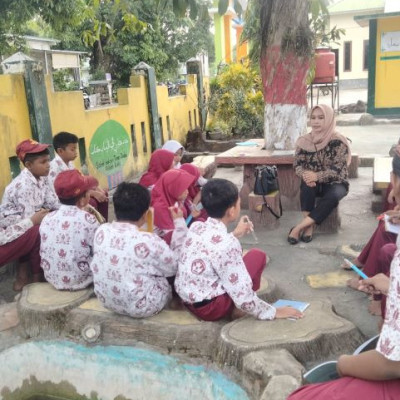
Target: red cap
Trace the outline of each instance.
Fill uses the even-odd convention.
[[[19,159],[23,162],[25,158],[25,156],[29,153],[39,153],[45,150],[50,146],[49,144],[45,144],[39,143],[36,141],[32,139],[28,139],[19,143],[16,148],[16,154]]]
[[[98,180],[91,176],[84,176],[79,170],[74,169],[60,172],[57,176],[54,182],[54,186],[57,196],[61,199],[69,199],[77,197],[85,192],[98,186]]]

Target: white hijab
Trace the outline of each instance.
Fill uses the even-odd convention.
[[[174,140],[168,140],[161,148],[169,151],[175,154],[179,149],[183,149],[184,151],[184,148],[178,141]]]

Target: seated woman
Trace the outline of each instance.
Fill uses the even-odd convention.
[[[301,178],[300,197],[303,220],[289,231],[288,242],[293,245],[298,243],[300,239],[306,243],[312,241],[314,224],[319,224],[326,219],[342,198],[347,195],[349,185],[347,168],[351,160],[351,153],[347,139],[335,131],[336,124],[333,109],[326,105],[318,105],[311,110],[311,133],[302,136],[297,140],[294,166],[296,174]],[[316,206],[316,197],[320,197],[320,200]]]
[[[174,155],[174,166],[173,168],[179,169],[181,166],[181,160],[184,152],[184,148],[178,141],[174,140],[169,140],[162,145],[162,149],[167,150],[173,153]]]
[[[152,191],[151,196],[151,204],[154,210],[154,219],[155,233],[163,239],[166,243],[170,244],[173,231],[175,227],[173,219],[170,211],[170,207],[175,207],[181,210],[185,219],[188,217],[188,212],[184,206],[184,202],[188,194],[188,187],[194,182],[195,178],[191,175],[184,171],[179,169],[173,169],[164,173],[159,180]]]
[[[142,176],[139,181],[139,184],[151,190],[154,186],[163,173],[174,167],[174,156],[169,150],[158,149],[153,152],[150,159],[148,169]]]
[[[339,358],[337,369],[342,378],[329,382],[304,386],[289,396],[288,400],[317,400],[328,399],[339,400],[343,399],[388,400],[400,398],[400,304],[398,300],[400,283],[400,253],[399,249],[400,241],[398,238],[397,243],[397,250],[391,263],[390,278],[382,273],[361,282],[362,289],[374,293],[388,294],[388,299],[384,323],[376,349],[350,356],[346,355]],[[395,155],[393,161],[393,185],[396,198],[400,196],[400,157]]]

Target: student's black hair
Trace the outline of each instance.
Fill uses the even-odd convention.
[[[122,182],[117,188],[113,196],[114,209],[117,220],[124,221],[138,221],[149,208],[150,204],[150,194],[147,188],[144,187],[139,184],[135,183]]]
[[[28,161],[31,162],[32,162],[38,158],[45,155],[50,155],[50,153],[48,149],[46,149],[41,152],[35,153],[27,153],[24,158],[23,163],[25,166]]]
[[[239,193],[237,187],[231,182],[225,179],[219,179],[215,178],[208,181],[204,186],[201,193],[201,202],[208,215],[213,218],[221,218],[226,214],[227,209],[235,205],[239,197]]]
[[[87,192],[84,192],[78,196],[71,198],[67,199],[63,199],[59,198],[60,203],[64,205],[73,206],[75,206],[78,202],[79,200],[85,196]]]
[[[55,151],[57,152],[57,149],[61,148],[64,149],[70,144],[74,144],[78,143],[78,137],[74,134],[67,132],[58,132],[53,138],[53,146]]]

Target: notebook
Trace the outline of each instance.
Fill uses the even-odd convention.
[[[386,214],[384,214],[385,231],[390,232],[395,234],[399,234],[400,230],[400,225],[398,224],[394,224],[389,220],[390,216]]]
[[[302,312],[303,312],[308,308],[310,304],[305,302],[300,301],[296,301],[283,299],[280,299],[276,301],[276,302],[272,304],[275,308],[280,307],[290,306]]]

